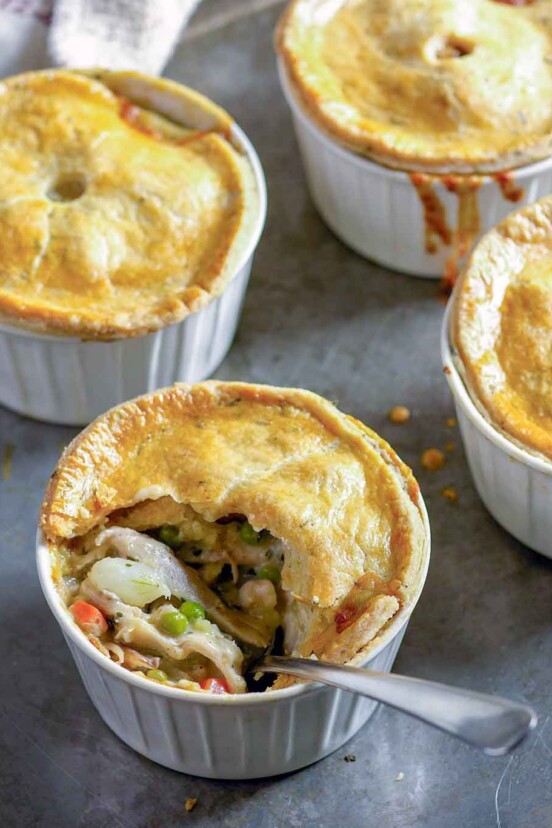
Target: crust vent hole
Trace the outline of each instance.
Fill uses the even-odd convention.
[[[52,183],[47,192],[47,196],[50,200],[58,202],[68,202],[73,201],[81,197],[84,193],[86,189],[87,183],[83,176],[77,174],[73,175],[62,175]]]
[[[470,39],[456,35],[449,35],[445,38],[440,37],[432,40],[427,47],[427,53],[429,57],[436,61],[441,61],[462,58],[469,55],[474,51],[475,45]]]

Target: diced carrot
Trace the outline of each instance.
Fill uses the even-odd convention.
[[[230,692],[227,682],[223,679],[212,678],[208,678],[203,680],[199,682],[201,688],[208,691],[213,694],[224,694]]]
[[[78,600],[70,607],[70,611],[76,623],[85,633],[100,636],[106,632],[108,628],[108,623],[102,612],[92,605],[82,600]]]

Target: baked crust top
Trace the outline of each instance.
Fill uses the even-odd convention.
[[[407,170],[485,172],[508,169],[551,154],[552,144],[552,0],[512,3],[501,0],[291,0],[277,32],[277,46],[293,91],[314,121],[342,144],[385,165]]]
[[[285,546],[282,585],[293,601],[290,624],[300,630],[293,637],[299,649],[349,661],[372,641],[401,608],[410,608],[418,596],[429,553],[429,536],[419,488],[410,471],[381,438],[322,398],[307,391],[227,382],[210,382],[194,385],[178,384],[119,406],[92,423],[66,449],[51,480],[41,511],[41,528],[54,548],[105,523],[111,513],[143,501],[167,497],[188,505],[209,522],[233,514],[244,514],[256,530],[266,529]]]
[[[505,434],[530,452],[552,461],[552,198],[546,198],[512,214],[483,238],[476,247],[455,291],[453,302],[452,341],[458,352],[459,366],[473,398],[483,412]]]
[[[248,241],[257,206],[253,174],[246,159],[231,143],[232,120],[225,112],[195,92],[173,82],[122,72],[49,70],[16,76],[0,82],[0,185],[0,320],[20,327],[90,339],[110,339],[144,334],[180,320],[203,306],[225,288]]]

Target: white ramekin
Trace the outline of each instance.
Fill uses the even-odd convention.
[[[194,382],[206,379],[214,372],[229,350],[235,334],[255,252],[266,219],[266,186],[261,165],[253,146],[240,128],[234,124],[232,128],[232,140],[245,154],[253,170],[258,197],[258,213],[235,273],[221,295],[197,312],[176,323],[149,335],[106,342],[82,341],[75,337],[34,333],[6,324],[0,324],[0,404],[24,415],[48,422],[71,425],[85,425],[101,413],[124,401],[175,382]]]
[[[250,779],[276,775],[292,771],[317,761],[337,749],[353,736],[375,711],[377,703],[358,695],[310,682],[267,693],[215,696],[166,687],[135,675],[110,661],[95,649],[75,625],[55,589],[50,572],[50,555],[40,533],[37,539],[37,563],[40,582],[47,601],[63,632],[89,696],[103,720],[126,744],[153,761],[180,772],[217,779]],[[418,592],[410,608],[399,612],[382,636],[382,640],[364,666],[383,672],[390,671],[407,626],[409,618],[422,590],[429,562],[430,529],[425,505],[420,502],[427,535],[427,552]]]
[[[454,295],[449,302],[444,317],[441,336],[441,352],[444,369],[454,400],[459,425],[468,462],[475,486],[483,502],[491,514],[509,533],[535,551],[552,558],[552,463],[531,454],[510,440],[486,419],[475,404],[456,366],[450,340],[450,324]]]
[[[282,60],[278,58],[279,77],[285,97],[290,108],[310,194],[322,218],[339,238],[356,252],[389,268],[416,276],[439,278],[443,276],[446,262],[454,252],[452,246],[440,244],[436,252],[431,254],[425,251],[425,221],[420,199],[407,173],[375,163],[341,146],[317,126],[305,110],[293,89]],[[482,184],[477,193],[480,218],[480,236],[494,226],[515,208],[534,202],[552,190],[552,157],[511,171],[512,184],[523,188],[524,197],[515,204],[505,198],[492,175],[482,177]],[[444,208],[448,226],[453,232],[457,222],[458,199],[442,182],[434,181],[433,190]]]

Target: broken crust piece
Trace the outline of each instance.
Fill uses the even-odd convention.
[[[256,531],[266,530],[284,546],[281,590],[286,651],[343,661],[364,657],[379,633],[399,611],[409,612],[419,596],[429,553],[429,531],[419,488],[410,471],[381,438],[319,396],[302,390],[226,382],[208,382],[195,385],[176,385],[119,406],[92,423],[68,447],[54,473],[43,504],[40,524],[54,555],[73,540],[102,525],[122,523],[139,530],[161,523],[178,523],[195,515],[203,530],[224,530],[226,525],[208,526],[231,515],[244,516]]]
[[[396,596],[388,595],[378,595],[371,599],[366,605],[359,616],[347,626],[340,628],[339,621],[340,613],[337,613],[337,637],[333,629],[328,629],[312,642],[312,650],[320,659],[338,663],[348,662],[357,656],[359,652],[359,642],[371,641],[378,632],[395,614],[399,609],[400,605]]]
[[[384,595],[375,597],[368,602],[361,615],[357,617],[355,621],[336,635],[335,627],[329,627],[321,634],[312,641],[310,647],[302,648],[311,650],[318,660],[353,666],[360,666],[369,656],[370,652],[378,641],[378,635],[399,610],[400,606],[399,602],[395,596]],[[279,675],[270,689],[275,690],[290,686],[302,680],[286,675]],[[360,642],[366,643],[359,649]]]

